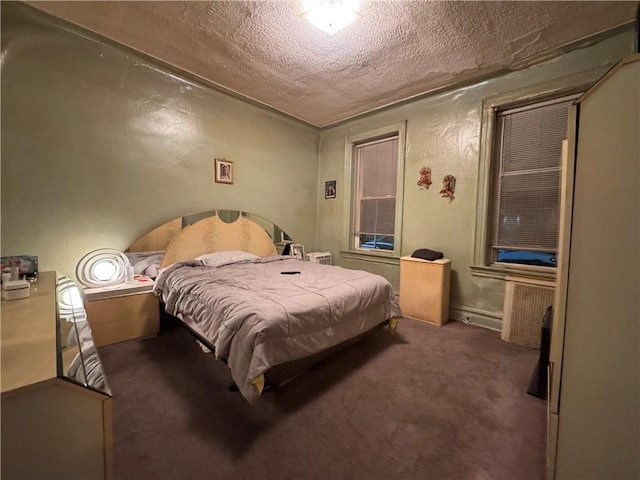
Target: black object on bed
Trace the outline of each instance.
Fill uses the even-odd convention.
[[[414,251],[411,256],[412,257],[430,261],[441,259],[445,256],[442,252],[430,250],[430,249],[423,248]]]

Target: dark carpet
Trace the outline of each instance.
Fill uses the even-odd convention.
[[[250,406],[239,393],[229,392],[230,375],[225,364],[204,353],[186,331],[178,326],[154,338],[101,348],[101,355],[113,393],[114,470],[116,479],[470,479],[540,480],[544,479],[546,402],[526,393],[539,352],[500,341],[498,332],[451,321],[441,328],[406,319],[400,322],[394,335],[382,328],[282,387],[266,391],[256,406]]]

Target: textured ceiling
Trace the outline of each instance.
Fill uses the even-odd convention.
[[[218,85],[316,126],[327,126],[357,115],[425,93],[501,71],[522,68],[550,57],[568,45],[602,32],[634,21],[638,2],[597,2],[395,1],[362,1],[359,8],[360,19],[330,37],[302,18],[302,1],[213,1],[31,2],[26,3],[183,69]]]

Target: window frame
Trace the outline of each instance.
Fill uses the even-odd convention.
[[[393,259],[397,260],[400,256],[402,241],[403,205],[404,193],[404,170],[405,160],[406,122],[393,124],[351,135],[345,139],[345,184],[348,189],[344,198],[343,231],[343,245],[342,252],[345,257],[353,256],[353,258],[367,258],[374,261],[388,262],[393,263]],[[394,230],[394,250],[378,250],[357,248],[355,244],[355,229],[357,192],[356,157],[356,146],[397,136],[398,142],[395,215]]]
[[[503,279],[508,275],[517,275],[529,277],[555,280],[557,267],[517,264],[493,261],[490,244],[491,226],[493,219],[493,187],[492,183],[493,173],[493,160],[495,145],[495,136],[497,132],[497,112],[543,102],[563,97],[580,94],[588,88],[591,83],[581,83],[568,87],[561,85],[559,81],[541,85],[537,85],[521,91],[509,92],[487,98],[483,101],[481,125],[476,217],[474,236],[473,262],[471,266],[471,272],[474,276]]]

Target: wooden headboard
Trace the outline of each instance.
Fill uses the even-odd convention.
[[[181,232],[183,219],[179,217],[167,222],[141,237],[132,244],[126,251],[129,252],[145,252],[165,250],[171,241]]]
[[[276,242],[280,240],[281,230],[267,220],[255,215],[234,211],[204,211],[176,218],[165,223],[142,236],[129,246],[126,252],[147,252],[164,251],[162,267],[178,261],[184,261],[206,253],[212,253],[218,251],[241,250],[261,256],[277,255],[277,251],[272,236],[277,238]]]
[[[235,221],[231,223],[224,222],[217,215],[199,221],[186,227],[167,245],[161,265],[162,268],[176,262],[192,259],[203,254],[224,251],[240,250],[260,256],[276,255],[277,252],[273,241],[263,228],[247,218],[241,216]]]

